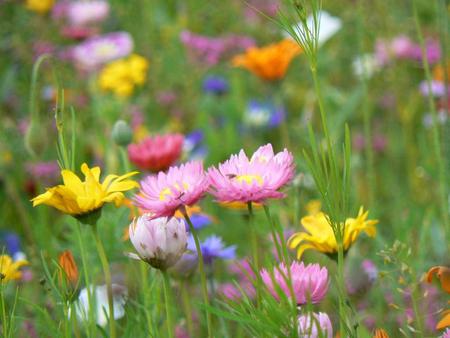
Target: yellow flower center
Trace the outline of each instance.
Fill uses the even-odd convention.
[[[160,195],[159,197],[160,201],[166,201],[168,197],[173,196],[174,196],[173,191],[174,190],[169,187],[165,188],[166,189],[161,190]],[[187,190],[189,189],[189,185],[185,182],[182,182],[182,187],[177,183],[175,183],[173,187],[174,187],[176,191],[182,192],[182,190]]]
[[[256,181],[261,187],[263,184],[263,178],[259,175],[238,175],[234,178],[240,183],[245,182],[250,185],[254,181]]]

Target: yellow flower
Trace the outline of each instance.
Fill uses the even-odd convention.
[[[333,231],[327,220],[328,216],[322,212],[317,213],[306,216],[301,219],[301,223],[307,232],[299,232],[292,235],[288,241],[289,248],[293,249],[297,248],[297,255],[299,259],[306,249],[314,249],[327,254],[332,254],[337,252],[337,245]],[[347,218],[345,222],[344,241],[344,251],[347,251],[363,230],[369,237],[374,237],[376,233],[375,225],[379,222],[376,220],[367,220],[368,215],[368,211],[364,212],[363,207],[361,207],[356,218]]]
[[[7,282],[11,280],[16,280],[21,278],[22,274],[20,270],[19,270],[22,266],[27,265],[28,265],[28,262],[24,260],[19,260],[15,262],[14,263],[10,256],[6,255],[0,255],[0,281],[3,282]]]
[[[247,49],[245,53],[234,57],[232,61],[233,66],[245,68],[254,74],[265,80],[271,81],[280,79],[284,76],[291,61],[295,56],[301,53],[301,48],[296,43],[289,39],[285,39],[278,43],[271,44],[262,48],[252,47]]]
[[[127,58],[114,61],[105,66],[100,73],[98,80],[98,83],[101,89],[105,91],[110,91],[120,97],[129,97],[133,92],[135,87],[144,84],[146,79],[148,67],[148,62],[144,57],[134,54]]]
[[[69,170],[62,170],[61,173],[64,184],[50,188],[44,193],[32,199],[33,206],[44,204],[51,206],[65,213],[76,217],[88,214],[101,208],[104,203],[114,202],[116,207],[120,206],[124,198],[123,192],[138,187],[138,183],[132,180],[126,179],[138,173],[136,172],[131,172],[121,176],[115,175],[108,175],[101,184],[99,180],[100,176],[100,167],[89,168],[85,163],[81,166],[81,170],[85,177],[83,182],[76,174]]]
[[[26,8],[30,10],[41,14],[45,14],[47,12],[53,7],[54,1],[55,0],[26,0]]]

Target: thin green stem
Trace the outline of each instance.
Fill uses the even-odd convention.
[[[440,206],[443,224],[445,233],[447,234],[449,227],[449,220],[447,200],[447,187],[448,183],[446,178],[445,161],[444,155],[441,150],[440,132],[439,130],[438,117],[434,100],[432,93],[432,78],[426,52],[424,38],[420,24],[417,6],[417,0],[413,0],[413,14],[418,38],[422,53],[422,62],[424,69],[429,96],[428,94],[428,101],[432,116],[433,122],[432,132],[433,134],[433,146],[437,163],[439,176]]]
[[[173,338],[173,324],[171,307],[170,286],[170,281],[169,276],[166,270],[161,270],[163,277],[164,295],[165,299],[166,319],[166,323],[168,332],[168,336],[169,338]]]
[[[206,307],[209,307],[209,301],[207,283],[205,271],[204,266],[203,255],[202,255],[200,243],[195,229],[189,216],[185,210],[183,210],[183,214],[189,226],[192,235],[194,239],[199,261],[199,268],[201,283],[202,292],[204,301]],[[206,317],[208,336],[210,338],[212,338],[212,328],[211,315],[208,308],[206,310]]]
[[[86,252],[83,241],[81,235],[81,224],[78,220],[76,228],[78,244],[79,244],[82,263],[82,268],[87,292],[88,306],[89,309],[88,314],[88,326],[89,330],[87,332],[87,336],[90,337],[92,336],[91,333],[94,332],[95,326],[95,322],[93,317],[94,313],[93,306],[92,290],[89,275],[87,265],[88,267],[86,256]]]
[[[259,273],[260,267],[258,247],[258,237],[254,223],[254,218],[253,207],[252,202],[248,202],[247,205],[249,217],[250,236],[253,260],[253,263],[257,273]],[[261,287],[260,278],[256,278],[256,285],[257,305],[261,304]]]
[[[418,328],[421,337],[424,337],[424,331],[423,324],[421,318],[421,312],[418,307],[417,300],[419,296],[419,294],[418,290],[419,284],[415,283],[414,288],[411,299],[413,307],[414,314]]]
[[[148,329],[148,334],[151,335],[153,325],[152,324],[151,313],[150,315],[149,308],[149,302],[148,281],[148,266],[145,262],[141,262],[140,266],[140,270],[142,283],[142,288],[144,303],[145,313]]]
[[[3,334],[3,337],[8,337],[8,328],[7,321],[6,308],[4,296],[4,285],[3,281],[0,281],[0,294],[1,306],[2,318],[3,326],[2,330]]]
[[[108,302],[109,312],[109,322],[110,338],[116,338],[116,332],[114,314],[113,298],[111,274],[109,265],[103,244],[99,237],[97,229],[97,224],[92,227],[98,253],[100,258],[105,278],[107,289]]]
[[[120,156],[122,163],[124,169],[126,173],[130,172],[130,166],[127,153],[124,147],[120,146],[119,145],[119,150]]]

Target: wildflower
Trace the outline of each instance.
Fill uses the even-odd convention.
[[[225,57],[231,53],[254,46],[254,39],[244,36],[230,35],[219,37],[209,37],[192,33],[192,32],[186,30],[181,32],[180,39],[184,46],[187,48],[191,58],[203,65],[213,66],[219,62]]]
[[[66,4],[67,7],[64,10],[64,15],[67,19],[69,23],[74,26],[82,26],[93,23],[98,23],[102,21],[107,17],[109,13],[110,7],[108,2],[103,0],[96,0],[92,1],[74,1]]]
[[[385,330],[380,328],[376,329],[374,333],[373,338],[389,338],[389,336]]]
[[[61,267],[64,274],[64,278],[68,278],[67,279],[72,285],[76,285],[79,277],[77,265],[71,251],[67,250],[62,252],[59,256],[58,260],[60,267]],[[60,275],[61,279],[63,278],[62,274],[61,276]]]
[[[48,12],[52,7],[54,4],[54,0],[26,0],[25,7],[29,10],[36,12],[40,14],[44,14]]]
[[[110,315],[109,310],[107,289],[106,285],[95,286],[91,284],[90,288],[90,292],[95,298],[92,302],[95,306],[93,315],[98,326],[104,327],[108,322],[108,318]],[[117,320],[125,316],[125,306],[128,296],[128,291],[126,287],[118,284],[112,284],[114,319]],[[90,306],[88,293],[88,289],[86,287],[80,291],[79,297],[75,303],[75,312],[80,321],[88,322]]]
[[[130,54],[133,48],[133,41],[131,35],[126,32],[115,32],[91,38],[72,48],[70,54],[74,61],[82,68],[86,70],[92,70],[108,62],[125,57]]]
[[[259,148],[252,156],[250,161],[242,149],[238,155],[232,155],[230,159],[219,165],[218,168],[212,167],[207,171],[211,186],[211,192],[219,202],[254,202],[261,203],[270,198],[283,198],[285,195],[278,190],[286,184],[293,178],[295,171],[295,167],[292,154],[285,149],[281,152],[274,154],[271,143]]]
[[[128,155],[131,162],[141,169],[148,170],[153,172],[164,171],[168,169],[172,165],[180,158],[182,151],[184,138],[182,134],[175,133],[177,134],[154,135],[156,136],[146,138],[139,143],[135,144],[130,144],[128,147]]]
[[[209,76],[204,79],[203,84],[203,90],[205,93],[209,93],[214,94],[219,96],[224,94],[228,92],[229,88],[228,82],[223,77],[215,76]]]
[[[236,278],[239,288],[233,283],[225,283],[220,286],[219,292],[229,299],[236,300],[240,299],[243,295],[242,296],[242,292],[244,292],[246,296],[252,299],[256,296],[256,291],[254,285],[255,274],[248,261],[244,259],[237,262],[229,266],[229,271],[238,278]]]
[[[120,97],[127,97],[131,95],[136,87],[144,84],[147,76],[148,62],[144,57],[136,54],[133,54],[127,58],[114,61],[105,66],[101,71],[99,75],[98,82],[101,89],[105,91],[110,91]]]
[[[297,257],[300,258],[305,250],[310,249],[314,249],[327,254],[332,254],[337,252],[338,248],[333,230],[328,221],[328,216],[322,212],[313,215],[309,215],[302,218],[301,223],[307,232],[299,232],[290,237],[288,244],[289,248],[293,249],[297,248]],[[361,206],[357,218],[347,218],[345,222],[345,227],[343,237],[344,251],[347,251],[363,230],[370,237],[375,237],[376,231],[375,225],[379,222],[376,220],[367,220],[368,215],[368,211],[365,212]]]
[[[285,39],[280,42],[269,45],[261,48],[253,47],[247,49],[245,53],[234,57],[232,61],[233,66],[239,67],[243,67],[264,80],[271,81],[278,80],[283,78],[292,59],[302,51],[296,43],[289,39]]]
[[[153,218],[166,216],[171,218],[178,209],[183,211],[186,206],[191,206],[197,203],[203,197],[209,186],[208,180],[203,169],[203,163],[198,161],[190,161],[178,167],[170,167],[167,173],[160,172],[156,175],[149,176],[141,181],[141,189],[139,194],[135,196],[134,201],[136,206],[146,211],[151,213]]]
[[[26,256],[22,249],[20,237],[15,233],[13,232],[9,232],[3,233],[2,231],[1,235],[0,244],[0,251],[6,249],[5,252],[6,253],[14,260],[12,261],[26,260]]]
[[[184,222],[175,218],[160,218],[152,219],[146,214],[133,220],[129,228],[130,239],[137,252],[139,258],[146,262],[155,268],[165,270],[175,264],[186,250],[187,242],[187,234]]]
[[[314,304],[320,302],[326,295],[328,288],[328,272],[326,268],[316,264],[309,264],[305,266],[303,262],[299,262],[293,261],[289,268],[292,287],[295,298],[296,304],[301,305],[310,302]],[[270,292],[278,301],[280,297],[279,290],[284,293],[286,297],[291,298],[291,293],[289,285],[289,273],[285,263],[280,263],[273,271],[273,279],[271,273],[264,269],[261,270],[260,274],[263,281]]]
[[[439,280],[440,280],[442,289],[448,293],[450,293],[450,268],[442,266],[434,266],[427,272],[426,279],[428,283],[431,283],[434,275],[436,275]]]
[[[441,337],[442,338],[450,338],[450,328],[448,328],[443,334]],[[449,320],[449,325],[450,323],[450,318]]]
[[[255,100],[253,100],[248,103],[247,108],[244,114],[244,124],[250,127],[262,128],[261,127],[273,128],[281,124],[284,119],[286,114],[285,110],[283,106],[277,106],[270,102],[262,102]]]
[[[33,163],[29,162],[25,165],[27,173],[31,176],[36,180],[47,183],[54,182],[59,171],[59,167],[57,161],[49,161],[47,162],[41,162]]]
[[[208,150],[203,141],[204,137],[204,134],[202,130],[195,130],[185,136],[183,147],[183,154],[184,152],[183,158],[187,158],[190,160],[202,160],[207,156]]]
[[[22,275],[21,271],[19,269],[23,266],[28,265],[28,262],[25,260],[21,260],[13,261],[9,255],[0,255],[0,283],[4,283],[8,282],[12,280],[16,280],[21,279]]]
[[[234,259],[236,255],[235,253],[236,247],[235,245],[227,247],[225,247],[223,242],[221,238],[215,235],[212,235],[205,239],[200,245],[201,250],[203,258],[204,264],[212,264],[214,260],[218,258],[225,259]],[[194,240],[192,236],[189,236],[187,248],[192,251],[195,251],[196,249]]]
[[[340,18],[332,16],[327,12],[322,10],[316,13],[316,14],[319,19],[318,23],[319,27],[318,41],[318,45],[321,46],[340,30],[342,26],[342,21]],[[296,33],[296,35],[300,37],[305,35],[305,30],[302,23],[297,23],[293,28]],[[314,17],[312,14],[308,16],[306,23],[308,28],[309,28],[310,32],[314,32]]]
[[[33,206],[37,206],[43,204],[51,206],[62,212],[78,218],[94,212],[101,209],[104,204],[114,202],[116,207],[120,206],[124,198],[123,192],[138,187],[137,182],[127,179],[138,172],[131,172],[121,176],[113,175],[108,175],[102,183],[100,183],[100,167],[89,168],[85,162],[80,168],[85,177],[85,181],[81,181],[79,177],[72,171],[64,169],[61,172],[64,184],[54,187],[48,188],[46,192],[32,199]]]
[[[363,77],[370,78],[381,69],[381,64],[379,60],[372,54],[367,53],[362,55],[357,56],[353,61],[352,65],[353,73],[359,78],[365,78]]]
[[[304,338],[317,338],[321,337],[326,338],[333,338],[333,332],[331,320],[327,314],[322,312],[318,313],[311,313],[304,315],[299,316],[298,321],[298,329],[299,337]]]

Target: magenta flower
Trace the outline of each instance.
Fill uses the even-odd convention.
[[[298,318],[298,329],[299,337],[304,338],[317,338],[321,337],[326,338],[333,338],[333,333],[332,324],[329,317],[326,313],[318,312],[320,313],[315,313],[303,315]]]
[[[180,158],[183,149],[184,137],[182,134],[175,133],[177,134],[156,135],[153,137],[148,137],[138,144],[130,144],[128,147],[128,155],[131,162],[141,169],[157,172],[162,170],[166,170]]]
[[[184,222],[175,218],[165,218],[151,219],[149,215],[144,215],[132,221],[129,227],[129,231],[130,239],[138,254],[139,258],[156,268],[164,270],[174,265],[181,257],[186,250],[187,244],[187,234]]]
[[[231,158],[223,163],[219,164],[218,168],[212,167],[207,171],[211,186],[210,192],[214,195],[219,202],[256,202],[260,203],[270,198],[283,198],[285,195],[278,190],[292,179],[295,173],[295,167],[292,154],[285,149],[275,155],[270,143],[258,149],[249,160],[244,151],[240,151],[239,155],[232,155]]]
[[[328,289],[328,270],[324,267],[321,268],[319,264],[308,264],[306,267],[303,262],[299,262],[293,261],[289,269],[291,276],[291,283],[297,305],[306,304],[307,302],[316,303],[320,302],[326,294]],[[289,298],[291,298],[291,293],[288,281],[288,270],[284,263],[280,263],[279,266],[274,268],[273,275],[263,268],[260,272],[261,278],[272,295],[279,301],[280,296],[279,294],[280,290]]]
[[[72,48],[70,53],[72,58],[78,66],[79,65],[82,69],[90,70],[94,69],[106,63],[126,56],[132,52],[133,48],[133,41],[131,35],[125,32],[116,32],[100,36],[91,38]]]
[[[135,205],[144,210],[151,213],[153,218],[166,216],[171,218],[177,210],[185,206],[191,206],[197,203],[203,197],[209,186],[208,180],[203,169],[203,163],[199,161],[192,161],[177,167],[170,167],[167,173],[160,172],[156,175],[150,175],[140,182],[141,188],[139,194],[135,196],[134,201]]]

